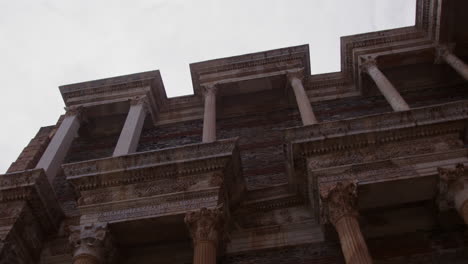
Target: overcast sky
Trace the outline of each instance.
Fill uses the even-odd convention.
[[[340,59],[339,37],[347,35],[413,25],[415,21],[415,0],[233,0],[229,1],[215,0],[184,1],[180,0],[135,0],[129,1],[75,0],[0,0],[0,79],[1,91],[0,118],[1,122],[0,139],[0,172],[4,172],[36,133],[40,127],[55,124],[64,107],[58,88],[61,85],[157,69],[161,71],[167,94],[171,97],[193,93],[188,63],[304,44],[310,44],[311,68],[312,74],[339,71]]]

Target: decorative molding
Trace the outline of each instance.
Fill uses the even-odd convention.
[[[128,184],[171,177],[178,175],[189,175],[195,173],[201,173],[213,171],[224,168],[233,155],[237,155],[236,139],[229,139],[203,144],[194,144],[178,147],[137,153],[121,156],[67,164],[61,165],[68,180],[72,182],[77,189],[81,190],[85,190],[103,187],[117,186],[123,184]]]

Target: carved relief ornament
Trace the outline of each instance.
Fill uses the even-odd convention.
[[[211,95],[216,96],[217,92],[217,88],[216,84],[210,83],[211,84],[206,84],[201,86],[202,88],[202,92],[205,97]]]
[[[222,231],[224,222],[222,209],[217,208],[213,209],[202,208],[200,210],[187,213],[184,220],[188,228],[194,243],[195,244],[200,241],[209,241],[214,243],[217,245],[222,234],[223,230]]]
[[[94,258],[100,261],[112,258],[114,252],[108,228],[107,223],[95,223],[91,224],[78,226],[70,226],[69,229],[70,232],[69,241],[73,251],[73,258],[83,257],[90,258]]]
[[[322,204],[322,214],[323,222],[325,223],[329,222],[334,225],[344,216],[351,216],[356,217],[358,216],[357,205],[357,184],[355,181],[349,182],[338,182],[320,191],[320,196]]]
[[[464,190],[464,182],[468,177],[468,172],[462,163],[456,165],[455,169],[438,168],[439,180],[439,194],[438,198],[439,202],[439,209],[444,210],[455,207],[456,199],[456,195]]]

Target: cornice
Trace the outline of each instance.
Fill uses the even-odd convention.
[[[34,169],[0,175],[0,203],[6,203],[16,201],[23,201],[27,202],[40,218],[38,221],[48,230],[57,228],[62,216],[60,206],[53,190],[47,179],[45,172],[41,169]]]
[[[329,140],[334,138],[345,137],[373,132],[383,132],[397,129],[422,127],[421,126],[461,120],[468,118],[468,100],[464,100],[455,102],[412,109],[408,111],[396,112],[392,112],[336,121],[319,123],[314,125],[298,127],[285,130],[285,141],[293,145],[300,144],[306,142]],[[385,139],[379,138],[380,142]]]
[[[224,140],[216,141],[212,143],[194,144],[184,146],[153,151],[143,152],[122,156],[65,164],[62,167],[67,178],[78,190],[85,190],[129,184],[161,179],[178,175],[187,175],[197,173],[201,173],[223,169],[237,153],[236,143],[237,139]]]

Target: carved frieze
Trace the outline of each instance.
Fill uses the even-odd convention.
[[[79,193],[78,207],[82,215],[89,215],[103,222],[119,222],[136,219],[169,215],[176,215],[203,207],[209,208],[224,204],[227,210],[239,202],[245,189],[244,181],[242,177],[239,154],[236,145],[236,138],[208,143],[196,144],[173,148],[138,153],[122,156],[62,165],[68,181],[72,183]]]

